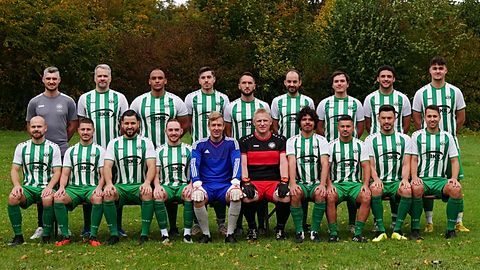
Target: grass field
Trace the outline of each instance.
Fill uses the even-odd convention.
[[[13,248],[7,246],[13,235],[6,211],[7,196],[11,188],[10,174],[11,162],[16,144],[29,138],[26,133],[19,132],[1,131],[0,136],[0,200],[4,206],[0,212],[0,265],[5,269],[162,269],[168,268],[173,269],[314,269],[428,269],[432,268],[449,269],[480,269],[480,231],[480,207],[475,200],[480,191],[478,183],[480,172],[480,134],[470,133],[460,136],[460,142],[462,146],[462,159],[467,178],[462,182],[465,196],[465,225],[471,229],[471,233],[460,233],[458,238],[446,241],[442,236],[446,226],[445,205],[437,200],[435,204],[435,233],[424,234],[425,240],[418,242],[413,241],[397,242],[390,240],[379,243],[352,243],[346,231],[346,211],[344,205],[340,206],[339,222],[341,242],[334,244],[323,242],[316,244],[307,240],[302,244],[292,243],[293,226],[290,218],[287,228],[290,238],[282,242],[275,241],[272,235],[267,238],[262,238],[256,243],[249,243],[242,239],[237,245],[226,245],[216,231],[213,218],[210,223],[214,238],[212,244],[205,245],[197,244],[190,245],[182,243],[181,238],[173,239],[170,245],[163,245],[158,242],[159,232],[156,222],[152,223],[151,241],[140,247],[137,243],[140,227],[140,209],[136,206],[125,207],[124,226],[130,236],[126,239],[122,239],[118,245],[111,247],[104,246],[93,248],[81,242],[78,236],[83,224],[81,210],[76,210],[70,214],[71,229],[76,236],[75,243],[69,246],[58,248],[52,244],[44,245],[28,239],[36,227],[36,211],[34,206],[22,212],[24,233],[27,240],[27,244]],[[371,215],[365,229],[366,235],[371,239],[372,219]],[[104,240],[107,236],[105,222],[103,220],[99,238]],[[325,222],[324,218],[321,235],[322,240],[326,240]],[[385,219],[389,225],[389,207],[386,206]]]

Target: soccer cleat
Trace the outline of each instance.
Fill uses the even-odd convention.
[[[106,243],[108,245],[114,245],[118,243],[119,241],[119,237],[115,235],[111,235],[113,236],[110,236]]]
[[[297,243],[303,243],[304,237],[304,233],[303,231],[301,232],[297,232],[295,235],[294,242]]]
[[[94,247],[101,246],[101,244],[97,239],[96,237],[90,237],[88,241],[90,245],[90,246]]]
[[[55,246],[59,247],[62,246],[69,245],[71,242],[70,238],[63,238],[62,240],[58,241],[55,242]]]
[[[24,235],[15,235],[11,242],[9,243],[8,244],[8,245],[13,247],[14,246],[20,245],[24,243],[25,242],[23,236]]]
[[[169,236],[167,235],[162,235],[161,240],[162,244],[166,244],[170,242]]]
[[[202,231],[199,225],[200,224],[195,224],[192,226],[191,233],[194,236],[198,234],[202,233]]]
[[[205,244],[211,242],[212,240],[211,236],[203,234],[201,238],[200,238],[198,242],[200,243],[204,243]]]
[[[139,239],[139,245],[141,245],[145,243],[149,240],[148,236],[144,235],[141,235]],[[163,235],[162,238],[163,240]]]
[[[457,237],[456,232],[455,230],[447,230],[445,234],[445,238],[448,239],[454,238]]]
[[[335,242],[339,242],[339,238],[338,235],[330,235],[328,239],[328,242],[332,243]]]
[[[420,235],[420,230],[416,229],[414,230],[412,230],[409,238],[411,239],[409,240],[421,240],[425,239]]]
[[[227,234],[227,225],[226,227],[225,223],[220,223],[218,226],[218,232],[222,235],[226,236]]]
[[[42,236],[42,241],[40,241],[44,244],[46,244],[50,243],[51,239],[51,237],[49,236]]]
[[[267,232],[266,228],[262,227],[259,227],[258,230],[258,234],[263,236],[264,235],[268,234],[267,233]]]
[[[353,224],[349,224],[348,227],[348,231],[349,229],[350,233],[354,234],[355,232],[355,225]]]
[[[427,223],[425,226],[424,232],[430,233],[433,232],[434,228],[433,227],[433,223]]]
[[[257,229],[248,229],[247,235],[246,239],[249,240],[256,241],[258,238],[258,233]]]
[[[368,242],[368,239],[360,234],[358,235],[356,235],[352,237],[352,240],[353,242],[364,243]]]
[[[379,232],[378,224],[377,221],[374,221],[373,228],[372,227],[372,232],[376,233]],[[351,232],[354,233],[354,232],[355,231]]]
[[[373,239],[372,238],[372,242],[380,242],[385,240],[389,238],[388,237],[386,233],[384,232],[382,233],[381,233],[376,237]]]
[[[319,233],[315,231],[311,231],[310,234],[310,239],[314,242],[318,242],[316,243],[320,242],[320,240]]]
[[[183,242],[186,243],[190,244],[193,243],[192,236],[189,234],[185,235],[183,237]]]
[[[228,243],[233,244],[237,243],[237,241],[234,236],[233,234],[228,234],[230,235],[227,235],[225,239],[225,243]]]
[[[118,228],[118,232],[119,236],[123,237],[127,237],[128,236],[126,232],[125,232],[123,228]]]
[[[397,232],[393,232],[391,236],[391,239],[400,240],[408,240],[408,238],[404,236]]]
[[[303,231],[307,233],[311,231],[310,230],[311,225],[309,224],[303,224]]]
[[[43,227],[38,227],[35,231],[33,235],[29,238],[32,240],[37,239],[41,237],[42,237],[43,231]]]
[[[180,235],[178,227],[175,227],[171,228],[168,232],[168,234],[172,236],[173,237],[178,236]]]
[[[285,231],[281,229],[277,229],[276,232],[276,240],[284,240],[286,239],[286,235]]]
[[[463,225],[463,222],[459,221],[461,222],[457,222],[455,226],[455,230],[461,232],[470,232],[470,230]]]

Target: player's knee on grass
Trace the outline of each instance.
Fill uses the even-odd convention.
[[[420,186],[416,185],[412,185],[412,190],[411,188],[412,194],[412,196],[418,198],[419,198],[423,197],[424,189],[424,188],[421,184]]]
[[[143,201],[148,201],[153,199],[152,193],[148,193],[146,194],[140,194],[140,199]]]
[[[326,197],[320,195],[320,192],[317,188],[314,192],[313,197],[314,198],[312,198],[315,203],[324,202],[326,201]]]
[[[22,197],[24,197],[23,193],[20,197],[17,197],[15,196],[11,193],[10,192],[8,199],[8,204],[13,206],[14,205],[19,205],[21,201]]]
[[[447,184],[445,187],[443,192],[448,196],[455,199],[460,199],[462,196],[461,187],[454,187],[450,184]]]
[[[90,199],[91,204],[102,204],[103,202],[103,198],[100,196],[93,194]]]
[[[371,187],[370,188],[372,195],[373,196],[381,196],[383,193],[383,189],[377,186],[375,186],[373,184],[369,186]]]
[[[295,207],[297,207],[301,206],[302,201],[304,197],[304,194],[302,189],[299,189],[296,193],[296,194],[291,196],[291,205]]]
[[[370,204],[371,200],[371,196],[369,196],[364,192],[360,192],[358,196],[356,201],[361,204]]]
[[[54,198],[53,194],[50,195],[42,198],[42,205],[45,206],[52,206],[53,204]]]
[[[153,199],[156,201],[165,202],[168,200],[168,195],[163,187],[160,187],[160,191],[157,197],[156,193],[155,195],[154,193]]]
[[[331,193],[327,194],[326,199],[327,203],[331,204],[332,203],[336,204],[338,201],[338,195],[335,191],[334,193]]]

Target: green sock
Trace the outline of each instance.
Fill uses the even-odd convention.
[[[401,231],[401,226],[402,228],[403,224],[408,212],[410,211],[412,204],[412,198],[402,197],[401,198],[398,207],[397,218],[395,226],[394,231]]]
[[[43,221],[43,232],[42,236],[50,236],[53,224],[54,218],[54,210],[53,206],[44,206],[43,213],[43,217],[42,215]]]
[[[374,216],[376,220],[379,232],[385,232],[385,230],[383,218],[383,208],[382,197],[380,196],[372,196],[371,203],[371,209]]]
[[[294,224],[296,233],[297,232],[302,232],[303,230],[303,210],[302,206],[298,207],[293,207],[292,205],[290,208],[292,217]]]
[[[446,210],[447,216],[447,230],[455,230],[455,226],[458,214],[463,208],[463,199],[459,199],[449,198],[447,204]]]
[[[349,200],[347,200],[347,206],[349,219],[349,223],[347,224],[355,224],[357,212],[357,207],[356,202],[353,202]]]
[[[21,211],[19,205],[8,205],[7,208],[10,221],[12,225],[13,230],[15,235],[22,235],[22,218]]]
[[[418,198],[414,197],[415,198],[412,198],[411,217],[411,228],[414,229],[420,229],[420,218],[422,214],[423,210],[422,208],[423,208],[422,198]]]
[[[354,235],[361,235],[364,227],[365,226],[365,222],[359,221],[357,220],[355,223],[355,231]]]
[[[315,202],[314,205],[312,213],[312,225],[311,229],[312,231],[319,232],[322,219],[325,212],[326,206],[326,204],[323,200],[323,202]]]
[[[165,203],[161,201],[154,201],[154,210],[156,218],[158,224],[160,229],[167,229],[167,215],[166,210]],[[143,219],[143,210],[142,212],[142,221]],[[143,203],[142,205],[142,210],[143,208]],[[142,225],[143,227],[143,222]]]
[[[184,228],[191,229],[193,224],[193,203],[190,201],[184,201],[184,209],[183,216],[184,224]]]
[[[103,204],[104,213],[107,224],[108,227],[110,231],[110,235],[114,236],[118,236],[117,219],[117,211],[116,206],[114,201],[104,201]]]
[[[150,227],[154,212],[154,204],[153,200],[148,200],[150,201],[142,201],[141,210],[142,225],[141,226],[141,236],[147,236],[149,235]]]
[[[331,223],[333,224],[328,224],[328,228],[330,232],[331,237],[332,236],[336,236],[338,235],[337,228],[337,223]]]
[[[55,214],[62,236],[67,237],[69,237],[68,226],[68,215],[66,207],[64,203],[54,203],[54,210]]]
[[[424,198],[423,201],[423,207],[424,211],[433,211],[434,207],[434,200],[432,199],[428,199]]]
[[[92,204],[91,221],[91,227],[90,236],[93,237],[97,237],[98,231],[101,221],[103,214],[103,204]]]

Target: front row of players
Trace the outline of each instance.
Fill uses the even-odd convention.
[[[364,142],[353,137],[354,121],[348,116],[341,116],[338,120],[339,138],[328,144],[325,138],[315,133],[318,117],[313,109],[305,107],[299,113],[296,121],[302,133],[287,139],[271,132],[272,119],[268,110],[260,109],[255,112],[253,122],[256,131],[238,141],[224,136],[224,124],[222,114],[215,112],[210,114],[208,124],[210,136],[194,143],[192,147],[180,142],[183,131],[178,121],[172,119],[166,126],[167,143],[155,151],[151,141],[138,135],[140,120],[135,111],[129,110],[122,115],[121,123],[124,134],[110,142],[106,151],[91,141],[95,130],[90,119],[81,119],[79,127],[80,141],[66,151],[62,170],[59,147],[45,139],[46,125],[43,117],[35,117],[29,122],[31,139],[17,146],[11,172],[13,187],[8,200],[8,212],[15,236],[11,245],[23,244],[21,207],[25,208],[40,201],[44,207],[43,219],[44,223],[43,242],[49,242],[55,213],[63,240],[55,243],[59,246],[70,244],[67,209],[89,201],[92,205],[90,245],[98,247],[97,232],[104,214],[111,235],[106,244],[118,243],[116,205],[141,204],[141,243],[147,241],[154,212],[165,244],[169,241],[165,202],[172,200],[184,202],[184,242],[192,243],[191,230],[194,211],[203,233],[199,243],[211,242],[206,205],[209,201],[218,201],[228,205],[228,229],[225,242],[236,243],[233,235],[241,207],[248,223],[247,240],[257,240],[258,234],[255,219],[256,202],[265,199],[275,203],[277,217],[276,240],[285,239],[285,225],[291,212],[295,228],[295,243],[305,240],[302,203],[314,202],[310,240],[320,242],[319,230],[322,218],[326,211],[330,243],[338,241],[336,206],[343,201],[351,201],[359,206],[353,241],[367,242],[362,232],[371,208],[378,227],[377,235],[371,242],[378,242],[388,238],[383,221],[382,197],[400,197],[396,223],[391,238],[398,240],[407,240],[401,231],[407,213],[411,215],[411,239],[421,239],[420,226],[423,196],[433,195],[447,202],[447,225],[446,238],[454,237],[457,214],[463,211],[462,189],[457,179],[459,171],[458,154],[454,140],[450,134],[439,129],[440,114],[437,106],[428,106],[425,111],[426,128],[413,133],[412,138],[395,131],[394,124],[396,114],[393,106],[385,105],[380,108],[378,117],[380,132],[368,136]],[[23,186],[20,181],[20,169],[23,169]]]

